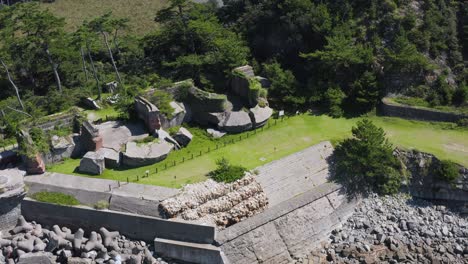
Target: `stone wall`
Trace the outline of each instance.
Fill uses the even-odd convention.
[[[135,109],[138,117],[143,120],[148,130],[152,133],[156,130],[161,128],[161,123],[159,117],[160,112],[158,108],[154,105],[144,98],[138,95],[135,99]]]
[[[67,127],[67,126],[71,127],[76,117],[76,114],[70,113],[72,114],[68,114],[60,116],[54,117],[52,116],[48,117],[52,120],[35,125],[33,126],[41,129],[45,131],[54,129],[56,127]]]
[[[233,263],[284,263],[293,262],[293,258],[303,257],[318,245],[321,240],[325,239],[332,230],[353,213],[357,200],[348,200],[346,196],[342,194],[340,186],[330,183],[326,183],[306,193],[288,200],[246,220],[222,231],[218,234],[217,241],[229,260]]]
[[[427,199],[446,200],[456,202],[456,201],[468,204],[468,169],[460,165],[459,168],[459,177],[452,183],[447,182],[439,179],[435,172],[440,162],[434,155],[414,150],[408,151],[396,149],[395,155],[403,162],[410,176],[409,186],[409,190],[412,195],[416,197]]]
[[[428,121],[449,122],[456,122],[461,119],[468,118],[468,115],[446,112],[424,108],[419,108],[405,105],[401,105],[390,102],[387,98],[383,98],[380,107],[380,113],[386,116],[399,117],[408,119],[412,119]]]
[[[99,130],[93,126],[90,122],[86,121],[82,124],[81,132],[80,143],[83,154],[89,151],[96,151],[100,149],[103,145],[103,140],[101,136],[99,134]]]
[[[156,218],[116,212],[106,210],[102,211],[81,207],[73,207],[50,204],[25,199],[22,204],[22,215],[29,221],[33,220],[46,226],[50,226],[54,225],[65,226],[73,230],[80,228],[87,230],[99,230],[100,227],[105,227],[110,230],[117,230],[122,234],[132,239],[147,241],[153,241],[155,237],[195,243],[200,243],[213,244],[215,235],[215,228],[211,226],[198,225],[186,223],[165,220]]]

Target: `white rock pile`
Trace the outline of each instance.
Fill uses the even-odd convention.
[[[176,196],[165,200],[160,204],[160,208],[168,218],[180,218],[190,221],[213,224],[221,227],[225,227],[241,221],[246,218],[264,210],[268,204],[268,200],[262,188],[252,175],[248,174],[246,176],[232,183],[219,183],[212,180],[211,179],[200,183],[185,186],[181,192]]]
[[[375,195],[365,199],[343,226],[333,231],[328,242],[323,244],[322,248],[315,251],[306,259],[302,259],[297,262],[314,263],[324,262],[345,263],[468,263],[468,220],[443,206],[437,206],[423,200],[409,199],[404,195],[381,197]]]
[[[16,227],[7,234],[3,234],[0,238],[0,263],[15,264],[35,264],[39,263],[44,264],[62,263],[75,264],[108,263],[106,264],[163,264],[167,263],[160,258],[156,259],[146,242],[142,241],[132,241],[121,235],[117,232],[112,232],[103,227],[97,232],[91,232],[87,238],[83,229],[79,229],[74,233],[68,228],[55,225],[49,230],[34,222],[29,223],[21,216]]]

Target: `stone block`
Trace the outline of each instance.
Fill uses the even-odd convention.
[[[208,244],[202,244],[185,242],[166,239],[156,238],[154,242],[155,252],[159,255],[173,259],[191,263],[210,264],[219,264],[223,263],[221,255],[221,251],[218,247]]]
[[[105,160],[103,155],[99,153],[90,151],[86,153],[84,157],[81,159],[79,169],[80,172],[89,174],[98,175],[102,174],[105,168]]]
[[[182,127],[181,127],[177,133],[177,134],[172,137],[178,142],[180,146],[186,147],[191,141],[193,139],[193,135],[186,129]]]
[[[218,123],[219,128],[226,131],[230,133],[238,133],[246,131],[251,129],[252,127],[252,123],[250,117],[248,113],[243,111],[236,111],[228,114],[229,115],[225,118],[226,119],[219,124]]]
[[[18,261],[17,264],[54,264],[56,263],[55,258],[52,253],[46,252],[39,252],[35,253],[26,253],[20,256]]]
[[[254,128],[258,128],[264,126],[271,117],[273,113],[273,109],[267,106],[261,108],[258,104],[256,107],[250,109],[250,113],[249,114]]]
[[[102,148],[100,149],[96,152],[104,157],[105,165],[106,168],[116,168],[120,166],[121,161],[120,156],[120,152],[117,151],[113,149],[107,148]]]
[[[82,98],[82,103],[87,109],[94,110],[100,110],[101,108],[95,100],[89,97]]]

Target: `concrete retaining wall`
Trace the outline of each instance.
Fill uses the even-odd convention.
[[[100,227],[105,227],[110,230],[117,230],[122,234],[128,237],[136,240],[153,241],[155,237],[197,243],[201,243],[212,244],[215,237],[215,228],[212,226],[198,225],[186,223],[165,220],[156,218],[116,212],[112,211],[102,211],[85,208],[64,206],[45,203],[25,199],[22,204],[22,215],[29,221],[35,221],[46,226],[56,225],[69,227],[74,230],[81,228],[85,230],[99,230]]]
[[[396,104],[391,102],[386,98],[383,98],[380,108],[382,114],[386,116],[399,117],[408,119],[412,119],[428,121],[447,122],[456,122],[462,119],[468,118],[468,115],[446,112],[436,110],[426,109],[409,106]]]
[[[218,234],[217,241],[229,260],[233,263],[286,263],[293,262],[293,258],[304,256],[315,248],[321,240],[325,239],[330,232],[353,213],[357,200],[348,200],[346,196],[340,193],[341,187],[332,183],[326,183],[304,194],[281,203],[255,216],[222,231]]]

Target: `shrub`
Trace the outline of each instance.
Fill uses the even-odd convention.
[[[385,133],[382,128],[377,127],[370,121],[365,119],[358,122],[356,127],[352,128],[353,137],[345,140],[338,144],[334,152],[332,168],[333,174],[331,179],[341,184],[347,188],[348,194],[353,195],[357,193],[367,194],[371,192],[376,192],[380,194],[390,194],[398,192],[401,183],[402,177],[399,172],[400,166],[399,162],[393,155],[393,147],[385,137]]]
[[[225,158],[224,157],[216,161],[217,169],[208,173],[208,176],[218,182],[223,182],[230,183],[242,178],[247,170],[244,167],[235,165],[231,165],[229,161]]]
[[[463,127],[468,127],[468,118],[461,118],[463,119],[459,119],[457,122],[457,125]]]
[[[99,210],[101,210],[108,209],[110,205],[109,204],[107,201],[102,200],[98,201],[95,205],[94,203],[94,209]]]
[[[79,205],[80,203],[74,196],[61,193],[57,192],[50,192],[44,191],[42,192],[38,192],[32,195],[31,197],[36,200],[42,202],[63,205],[68,205],[70,206]]]
[[[173,115],[174,111],[174,110],[170,104],[171,101],[173,101],[172,95],[164,91],[158,90],[157,90],[151,95],[150,99],[151,103],[155,104],[158,108],[162,114],[163,114],[169,119],[171,119]]]
[[[173,127],[172,127],[168,129],[168,133],[172,136],[176,135],[178,132],[180,128],[180,126],[175,126]]]
[[[449,160],[442,160],[437,167],[436,172],[437,177],[442,180],[450,183],[456,180],[459,176],[459,170],[458,165],[453,162]]]

